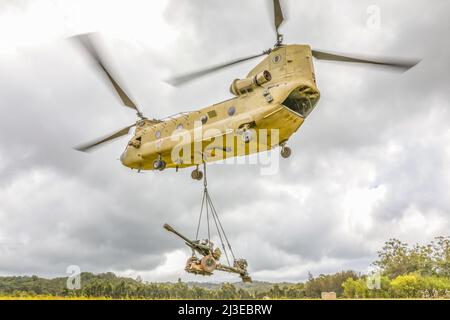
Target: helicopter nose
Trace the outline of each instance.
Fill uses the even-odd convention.
[[[126,164],[123,162],[125,161],[126,153],[126,149],[120,156],[120,160],[122,164]]]

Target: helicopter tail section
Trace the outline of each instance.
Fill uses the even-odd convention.
[[[249,73],[246,77],[251,77],[257,75],[265,70],[269,71],[272,77],[272,82],[278,82],[284,79],[288,81],[295,80],[300,80],[309,82],[312,86],[316,85],[313,62],[312,59],[312,51],[310,45],[285,45],[273,49],[267,57],[263,60],[253,69]]]

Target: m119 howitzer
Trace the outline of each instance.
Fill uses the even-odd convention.
[[[247,263],[245,259],[235,259],[232,266],[223,265],[219,263],[221,252],[219,248],[214,248],[214,244],[208,240],[191,240],[180,233],[166,223],[163,227],[168,231],[176,235],[185,241],[185,244],[191,248],[193,252],[192,256],[187,260],[185,270],[190,273],[205,275],[212,275],[214,270],[218,270],[235,273],[239,274],[244,282],[250,282],[252,281],[247,271]],[[196,252],[203,256],[201,260],[194,254]]]

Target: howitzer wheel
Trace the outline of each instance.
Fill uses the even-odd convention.
[[[215,270],[216,266],[216,260],[210,255],[206,256],[204,256],[201,261],[201,265],[204,271],[211,273]]]

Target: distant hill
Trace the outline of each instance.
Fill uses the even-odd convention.
[[[58,277],[50,279],[34,276],[16,276],[0,277],[0,293],[12,293],[16,291],[31,292],[38,294],[45,294],[60,295],[66,292],[67,277]],[[93,282],[106,281],[113,285],[124,282],[135,285],[146,284],[150,285],[153,284],[167,285],[169,286],[177,284],[177,282],[171,282],[149,283],[126,277],[120,277],[111,272],[96,274],[85,272],[81,274],[81,283],[85,286],[90,286]],[[237,282],[231,283],[236,289],[243,289],[254,292],[269,291],[274,285],[283,286],[295,285],[291,283],[284,282],[280,283],[275,283],[259,281],[255,281],[251,283]],[[219,290],[223,285],[222,283],[204,282],[186,282],[185,284],[190,288],[196,287],[211,290]]]
[[[59,277],[51,279],[41,278],[37,276],[16,276],[0,277],[0,296],[26,296],[30,295],[69,296],[84,296],[122,298],[134,297],[139,298],[202,298],[206,299],[213,298],[261,298],[272,294],[277,291],[279,287],[296,287],[300,288],[304,284],[297,284],[281,283],[277,284],[265,282],[256,281],[252,283],[246,283],[238,282],[234,283],[180,282],[167,282],[155,283],[145,282],[141,280],[124,277],[120,277],[111,272],[98,274],[86,272],[81,274],[81,280],[82,288],[79,290],[67,290],[67,277]],[[300,290],[296,292],[300,296]]]
[[[35,275],[31,276],[16,276],[0,277],[0,294],[11,294],[19,292],[35,294],[58,295],[64,295],[67,291],[67,277],[57,277],[52,279],[42,278]],[[113,283],[124,281],[133,283],[137,281],[130,278],[118,277],[113,273],[109,272],[108,273],[96,274],[85,272],[81,274],[81,280],[84,286],[88,286],[96,281],[109,281]]]

